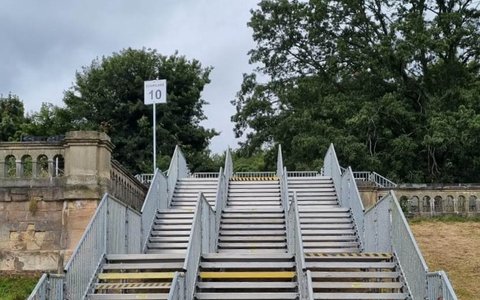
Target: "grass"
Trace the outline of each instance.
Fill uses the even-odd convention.
[[[0,277],[0,300],[23,300],[27,298],[35,286],[39,278],[38,276],[22,276],[6,275],[2,274]]]
[[[431,219],[421,219],[413,220],[410,224],[412,230],[427,263],[430,271],[442,270],[446,271],[460,300],[475,300],[479,299],[480,291],[480,286],[477,281],[480,275],[480,223],[478,220],[468,219],[454,220],[451,216]]]

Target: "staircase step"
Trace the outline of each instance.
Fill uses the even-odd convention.
[[[203,269],[218,269],[216,268],[223,269],[286,269],[295,267],[295,262],[278,262],[280,261],[272,262],[263,262],[259,261],[249,262],[221,262],[215,261],[217,262],[201,262],[200,265]]]
[[[284,214],[282,213],[274,213],[276,212],[270,213],[261,213],[245,211],[245,212],[225,213],[225,211],[222,215],[222,219],[233,219],[244,218],[248,219],[253,218],[262,218],[266,219],[277,218],[284,218]]]
[[[141,293],[143,294],[91,294],[88,299],[93,300],[120,300],[141,299],[151,299],[153,300],[168,299],[168,293],[156,294],[158,293],[151,293],[147,294]]]
[[[218,248],[225,249],[230,249],[235,248],[239,249],[248,248],[259,249],[264,248],[262,249],[268,248],[266,249],[279,248],[285,248],[286,246],[286,242],[273,242],[267,243],[269,242],[249,243],[224,243],[220,242],[219,244],[218,242]]]
[[[103,283],[95,284],[94,288],[96,289],[94,290],[129,290],[133,289],[137,290],[148,289],[155,289],[166,290],[170,289],[172,283],[168,282],[136,282],[134,283]]]
[[[203,272],[199,272],[199,277],[203,279],[292,279],[296,276],[296,272],[290,271],[282,271],[260,272],[254,272],[256,271],[248,272],[205,272],[201,271]]]
[[[198,282],[196,286],[200,289],[263,289],[261,290],[270,289],[292,289],[297,287],[296,282],[273,282],[263,281],[261,282]]]
[[[162,262],[160,263],[124,263],[106,264],[103,266],[103,270],[141,270],[139,269],[148,270],[181,270],[183,267],[183,262]]]
[[[390,270],[395,268],[396,264],[393,262],[313,262],[306,260],[306,268],[312,270],[312,269],[316,270],[325,269],[388,269]]]
[[[310,261],[339,261],[337,260],[346,261],[390,261],[394,256],[390,253],[373,252],[373,253],[368,252],[356,253],[343,253],[335,254],[313,253],[310,252],[305,254],[306,259]]]
[[[258,213],[284,213],[284,208],[275,206],[270,208],[258,207],[245,208],[245,207],[238,208],[230,207],[226,207],[223,209],[223,213],[253,213],[251,214]]]
[[[268,218],[260,218],[240,219],[226,219],[222,218],[221,223],[222,224],[285,224],[285,220],[284,219],[274,218],[266,219]]]
[[[278,230],[281,229],[285,229],[285,225],[283,224],[220,224],[221,230],[227,229],[236,230],[255,230],[270,229],[274,229]]]
[[[184,256],[183,255],[175,254],[109,254],[106,256],[106,260],[111,262],[113,261],[117,261],[132,262],[130,261],[143,262],[153,260],[159,260],[166,261],[179,260],[183,261],[184,260]]]
[[[334,300],[391,300],[403,300],[407,299],[408,294],[400,293],[314,293],[314,299],[323,300],[323,299]]]
[[[113,280],[136,279],[173,279],[175,273],[173,272],[137,272],[133,273],[102,273],[98,274],[98,279],[101,280]]]
[[[357,247],[359,246],[358,242],[304,242],[303,244],[305,248],[310,248],[314,247],[319,248],[334,248],[343,247],[348,248]]]
[[[250,236],[254,235],[259,236],[266,236],[281,235],[285,235],[285,229],[279,230],[258,230],[252,229],[254,230],[223,230],[220,232],[220,236]]]
[[[277,236],[273,235],[271,236],[219,236],[219,241],[222,242],[250,242],[254,241],[273,242],[286,242],[286,237],[284,236]]]
[[[356,279],[395,279],[400,276],[400,272],[369,272],[365,271],[365,272],[361,271],[351,272],[338,272],[334,271],[328,272],[320,272],[312,271],[311,274],[312,278],[333,279],[341,278]]]
[[[256,255],[248,254],[234,254],[236,253],[228,254],[211,253],[202,254],[202,257],[207,260],[224,261],[232,261],[236,260],[247,261],[257,261],[255,260],[267,261],[278,260],[276,261],[290,260],[295,257],[291,254],[254,254]]]
[[[313,282],[312,285],[314,289],[399,289],[403,287],[403,283],[399,282],[335,282],[329,281],[327,282]]]
[[[194,298],[201,300],[215,300],[220,299],[224,300],[227,299],[232,300],[255,299],[274,299],[278,300],[283,299],[298,299],[298,293],[261,293],[255,292],[257,293],[196,293]]]

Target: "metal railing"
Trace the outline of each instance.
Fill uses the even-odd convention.
[[[227,181],[228,181],[233,174],[233,162],[230,149],[227,149],[226,154],[224,168],[224,173],[226,177]]]
[[[288,177],[313,177],[322,176],[322,173],[321,173],[317,171],[288,171],[287,174]]]
[[[216,231],[218,232],[220,229],[220,225],[221,215],[223,210],[226,205],[228,193],[228,181],[225,172],[224,172],[222,167],[221,166],[219,173],[220,174],[217,187],[217,191],[215,203],[215,213]]]
[[[366,211],[364,217],[364,252],[392,252],[392,247],[390,239],[392,229],[390,219],[390,198],[384,197]]]
[[[281,201],[284,211],[286,212],[288,211],[289,203],[288,182],[287,171],[283,164],[283,158],[282,154],[281,145],[278,146],[277,163],[277,168],[276,175],[279,179],[280,183]]]
[[[308,280],[306,272],[305,258],[303,244],[298,207],[296,190],[293,194],[293,198],[290,204],[290,206],[286,214],[287,216],[287,240],[288,252],[295,256],[297,279],[298,283],[298,287],[300,295],[300,299],[308,299],[308,288],[309,290]]]
[[[235,172],[233,175],[233,177],[248,177],[246,178],[253,177],[276,177],[276,172]]]
[[[427,265],[421,253],[404,215],[394,193],[391,193],[390,207],[392,228],[391,235],[392,247],[396,255],[404,275],[412,296],[415,299],[424,299],[426,296],[427,285],[426,276],[428,269]]]
[[[456,296],[452,286],[445,272],[440,270],[439,272],[435,272],[427,273],[427,283],[428,289],[427,294],[429,300],[439,300],[437,299],[446,300],[458,300],[457,296]]]
[[[168,182],[167,186],[168,194],[168,204],[170,204],[174,191],[177,180],[183,178],[189,177],[189,172],[184,154],[182,152],[178,144],[176,147],[170,163],[167,175]]]
[[[341,191],[339,195],[339,201],[342,207],[349,208],[352,215],[354,224],[358,234],[361,247],[362,248],[364,244],[364,215],[365,209],[355,181],[351,167],[348,167],[341,177]]]
[[[185,299],[185,288],[184,284],[185,284],[184,274],[180,272],[175,272],[174,278],[173,278],[168,297],[168,300],[174,300]]]
[[[186,254],[183,268],[185,272],[184,282],[185,290],[185,299],[193,299],[197,277],[197,273],[202,253],[206,253],[215,252],[215,246],[217,237],[216,226],[215,213],[212,208],[206,200],[202,193],[199,193],[199,195],[196,206]]]
[[[354,177],[357,181],[358,180],[366,181],[374,183],[377,187],[386,188],[394,188],[398,185],[397,184],[383,176],[375,172],[363,171],[355,171],[354,173],[353,171]]]
[[[39,280],[39,281],[30,295],[26,300],[40,300],[59,299],[63,299],[63,289],[64,275],[60,274],[48,274],[44,273]]]
[[[141,241],[142,249],[146,248],[147,243],[156,214],[159,209],[164,209],[168,207],[167,179],[164,175],[163,172],[157,169],[151,183],[141,210],[141,217],[142,239]]]
[[[325,156],[324,160],[324,164],[323,171],[325,176],[327,176],[332,177],[335,188],[337,195],[340,195],[341,189],[341,179],[342,173],[335,150],[333,144],[330,144],[330,146]]]
[[[192,174],[189,176],[192,178],[217,178],[219,177],[219,173],[217,172],[196,172]]]

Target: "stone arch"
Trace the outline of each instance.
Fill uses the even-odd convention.
[[[443,212],[443,198],[439,195],[438,195],[434,197],[434,212],[439,213]]]
[[[420,201],[418,196],[414,195],[409,200],[410,208],[410,212],[413,213],[418,213],[420,210]]]
[[[449,213],[453,213],[455,210],[455,204],[454,197],[451,195],[447,195],[447,196],[444,202],[445,211]]]
[[[53,157],[53,176],[55,177],[59,177],[64,175],[65,164],[64,157],[60,154],[58,154]]]
[[[473,212],[477,211],[477,197],[474,195],[470,195],[468,203],[469,211],[469,212]]]
[[[408,199],[408,197],[404,195],[402,195],[399,199],[399,203],[404,214],[408,215],[410,211],[410,207]]]
[[[461,195],[460,194],[457,198],[457,211],[460,213],[464,213],[465,211],[466,204],[466,200],[465,196]]]
[[[422,197],[422,208],[423,212],[431,212],[431,200],[430,196],[426,195]]]
[[[17,176],[16,159],[14,155],[7,155],[5,158],[5,177],[11,178],[15,178]]]
[[[31,156],[27,154],[25,155],[23,155],[21,159],[21,177],[27,178],[31,178],[33,175],[33,161]]]
[[[37,166],[37,176],[40,177],[47,177],[49,176],[48,171],[49,173],[48,162],[48,157],[44,154],[40,154],[37,158],[37,162],[36,160]]]

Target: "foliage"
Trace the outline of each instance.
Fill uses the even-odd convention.
[[[0,141],[10,141],[19,139],[21,132],[21,125],[25,122],[24,113],[24,108],[23,104],[17,96],[10,93],[7,97],[0,96]]]
[[[14,276],[2,276],[0,279],[0,291],[1,299],[10,300],[19,300],[26,299],[29,295],[35,286],[38,280],[38,277]]]
[[[273,153],[275,144],[282,143],[287,167],[291,169],[319,169],[329,143],[334,142],[341,162],[358,170],[373,170],[399,181],[479,181],[480,149],[477,145],[480,126],[479,76],[480,12],[471,0],[431,0],[415,1],[369,0],[361,1],[291,0],[263,0],[252,14],[249,25],[252,29],[256,47],[250,51],[251,63],[258,65],[256,73],[244,75],[242,86],[233,102],[237,111],[233,118],[237,137],[247,136],[242,148],[251,153],[266,147]]]

